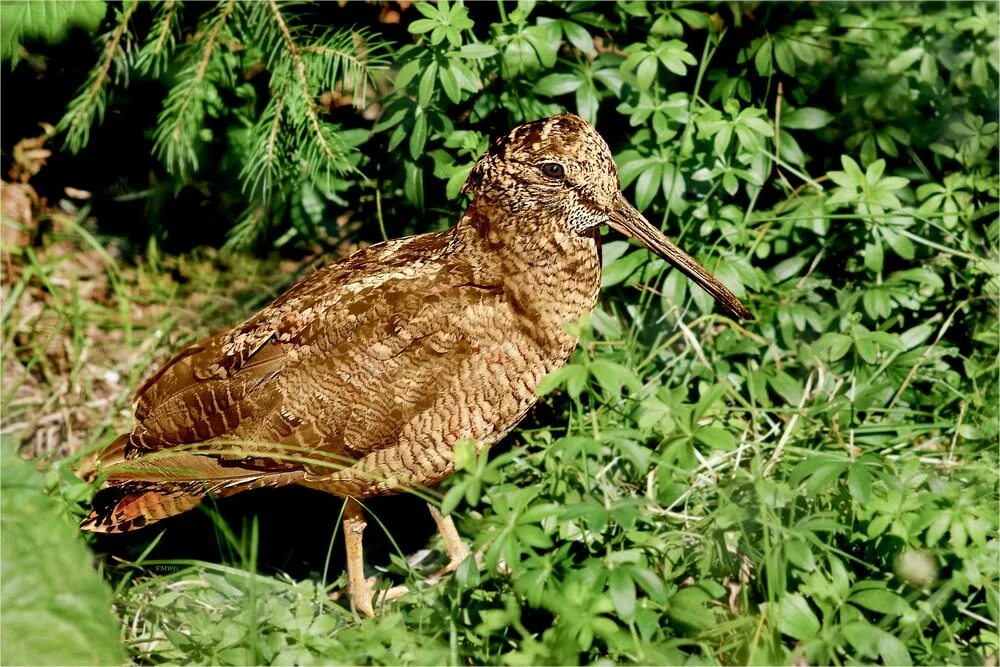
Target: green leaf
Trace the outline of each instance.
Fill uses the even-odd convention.
[[[481,577],[475,556],[469,554],[456,569],[454,576],[456,582],[461,590],[474,590],[480,585]]]
[[[865,621],[860,620],[846,623],[841,627],[842,632],[848,643],[863,655],[870,657],[874,657],[877,652],[877,643],[885,632]]]
[[[782,633],[800,641],[804,641],[814,638],[819,631],[820,627],[819,621],[803,596],[797,593],[784,595],[774,610],[778,628]]]
[[[601,248],[602,269],[605,270],[620,257],[622,257],[631,246],[628,241],[620,240],[603,242]]]
[[[881,234],[893,251],[901,258],[909,260],[915,258],[916,250],[914,243],[909,238],[898,233],[891,229],[882,229]]]
[[[445,25],[439,25],[432,31],[430,39],[432,45],[436,46],[442,43],[447,38],[449,38],[449,28]]]
[[[417,19],[411,23],[408,29],[411,34],[421,34],[432,31],[439,25],[438,20],[424,19]]]
[[[897,74],[907,70],[924,56],[924,48],[918,46],[906,50],[900,53],[890,60],[886,66],[886,71],[891,74]]]
[[[540,396],[544,396],[560,386],[565,385],[568,394],[575,399],[579,397],[586,384],[589,374],[586,368],[578,364],[568,364],[553,371],[543,378],[535,392]]]
[[[582,26],[571,21],[565,20],[562,23],[562,27],[568,41],[576,48],[585,54],[591,54],[595,52],[593,36]]]
[[[437,62],[431,62],[420,77],[417,102],[419,106],[426,109],[430,104],[435,88],[435,82],[437,77],[438,67]]]
[[[833,119],[833,115],[826,111],[815,107],[806,107],[788,112],[782,113],[781,120],[781,124],[782,128],[791,129],[798,129],[815,130],[829,125]]]
[[[612,570],[609,577],[609,590],[611,598],[616,610],[625,622],[630,622],[634,619],[636,607],[636,595],[635,584],[626,569],[621,566]]]
[[[857,187],[862,188],[866,186],[867,182],[865,175],[861,170],[859,165],[850,157],[846,155],[841,155],[841,161],[844,172],[849,178],[851,183]]]
[[[652,55],[647,55],[640,63],[636,70],[636,78],[640,90],[646,90],[650,88],[655,78],[657,70],[657,61],[656,57]]]
[[[457,79],[455,75],[452,71],[451,67],[441,67],[439,73],[439,78],[441,86],[445,93],[452,102],[456,104],[461,101],[461,93]]]
[[[726,451],[733,450],[736,446],[736,440],[734,436],[726,430],[715,427],[704,426],[697,429],[694,435],[695,439],[700,442],[711,448]]]
[[[576,97],[577,114],[592,123],[596,123],[597,113],[599,102],[596,92],[589,84],[576,89]]]
[[[661,45],[657,50],[659,56],[659,60],[667,70],[679,76],[684,76],[687,72],[687,65],[695,65],[698,61],[688,52],[685,43],[678,40],[670,40]]]
[[[641,210],[647,208],[656,196],[660,188],[662,179],[663,167],[662,163],[651,163],[641,172],[636,180],[636,206]]]
[[[856,339],[854,345],[857,352],[864,362],[868,364],[873,364],[877,362],[878,358],[878,347],[873,338],[869,334]]]
[[[793,76],[795,75],[795,60],[791,49],[788,43],[784,40],[779,40],[774,42],[774,58],[780,70]]]
[[[621,386],[626,386],[633,390],[637,389],[638,381],[632,370],[616,362],[601,358],[593,361],[590,366],[590,372],[608,395],[619,395]]]
[[[539,80],[535,86],[535,91],[540,94],[550,96],[557,96],[566,94],[576,90],[584,83],[576,74],[555,73],[546,76]]]
[[[422,156],[427,137],[427,115],[422,113],[417,115],[413,128],[411,131],[409,141],[409,149],[411,157],[416,160]]]
[[[663,605],[667,604],[668,600],[668,591],[663,579],[646,568],[637,566],[634,566],[629,570],[635,582],[643,589],[653,602]]]
[[[561,31],[557,22],[553,22],[533,26],[524,32],[524,38],[533,48],[541,65],[546,68],[554,67],[557,57],[557,50],[560,43]]]
[[[567,365],[568,371],[566,378],[566,388],[567,392],[574,400],[578,399],[586,387],[589,376],[587,369],[583,366],[575,364]]]
[[[705,12],[682,8],[674,8],[673,12],[679,18],[691,27],[697,29],[702,29],[711,28],[713,24],[709,14]]]
[[[912,665],[912,659],[904,643],[896,637],[884,631],[877,643],[879,653],[883,659],[885,665],[896,665],[904,667]]]
[[[806,156],[795,137],[784,129],[780,129],[780,158],[789,163],[796,165],[803,165],[806,161]]]
[[[617,160],[619,164],[619,173],[623,189],[627,187],[646,169],[654,163],[654,159],[649,157],[642,157],[637,151],[626,151],[618,156]]]
[[[648,261],[650,256],[648,251],[644,249],[638,249],[614,261],[602,271],[601,282],[601,287],[604,288],[618,284],[630,278],[637,279],[639,276],[638,268]]]
[[[452,486],[445,495],[441,505],[441,510],[442,514],[447,515],[451,514],[457,507],[463,498],[465,493],[465,485],[462,483],[457,483]]]
[[[706,591],[697,586],[681,588],[670,600],[667,615],[677,624],[697,630],[705,630],[715,625],[716,621],[715,614],[707,606],[712,598]]]
[[[785,553],[791,563],[800,569],[811,572],[816,568],[816,562],[813,553],[808,544],[805,540],[792,538],[785,545]]]
[[[381,120],[372,128],[372,132],[382,132],[398,125],[405,117],[408,111],[406,108],[400,108],[387,117],[385,117]]]
[[[771,269],[774,281],[778,283],[782,282],[798,275],[800,271],[804,268],[808,260],[805,256],[797,255],[781,261]]]
[[[826,350],[829,355],[830,361],[837,361],[846,355],[850,350],[853,344],[853,340],[848,336],[844,334],[834,333],[827,333],[816,344],[817,350]]]
[[[887,590],[879,588],[873,588],[857,591],[850,596],[849,601],[854,604],[883,614],[900,616],[910,611],[911,607],[904,598]]]
[[[409,202],[418,208],[423,208],[423,170],[416,164],[409,160],[404,160],[404,169],[405,173],[404,188],[404,194]],[[410,145],[412,150],[414,143],[411,135],[411,140]]]
[[[884,264],[884,255],[881,243],[877,239],[874,242],[866,243],[863,252],[863,259],[865,267],[874,272],[878,273],[882,271]]]
[[[0,518],[2,561],[0,631],[3,637],[3,664],[57,665],[94,664],[120,665],[127,661],[119,639],[120,629],[111,612],[111,590],[91,566],[94,556],[82,541],[79,531],[55,499],[43,492],[43,479],[30,465],[19,459],[11,446],[0,445],[0,501],[4,509]]]
[[[423,16],[436,22],[439,22],[443,19],[438,6],[437,6],[432,3],[416,3],[415,7]]]
[[[456,53],[462,57],[479,60],[495,56],[499,53],[498,49],[492,45],[480,43],[464,44]]]
[[[759,75],[765,77],[772,74],[772,49],[773,43],[770,37],[762,40],[760,46],[756,52],[754,58],[754,65],[756,70]]]
[[[789,405],[798,405],[801,401],[804,389],[800,381],[794,378],[789,374],[782,371],[778,371],[772,376],[768,377],[768,383],[784,400]]]
[[[89,33],[96,31],[107,10],[107,4],[102,0],[47,0],[43,1],[29,0],[6,0],[0,4],[0,59],[17,61],[20,48],[24,42],[35,39],[40,39],[52,44],[61,42],[73,28],[79,28]]]
[[[900,336],[904,350],[912,350],[926,341],[932,334],[934,330],[934,326],[927,324],[922,324],[914,327],[902,333]]]
[[[538,67],[538,58],[536,52],[530,43],[524,38],[519,37],[511,40],[504,51],[503,56],[505,66],[515,75],[520,74],[534,70]]]
[[[867,504],[871,497],[872,489],[872,477],[863,463],[856,463],[851,465],[847,478],[848,487],[851,494],[857,502],[863,505]]]

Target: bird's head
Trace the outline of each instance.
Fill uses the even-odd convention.
[[[641,243],[679,269],[712,295],[729,315],[746,320],[752,316],[735,295],[704,268],[670,241],[629,203],[621,191],[617,168],[608,145],[592,125],[574,114],[563,114],[521,125],[494,142],[473,168],[461,190],[511,220],[556,220],[572,233],[585,234],[604,223]]]

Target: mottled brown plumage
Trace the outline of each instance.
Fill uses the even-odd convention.
[[[578,341],[566,328],[595,307],[600,283],[599,224],[610,224],[662,254],[713,294],[732,315],[749,316],[736,298],[653,228],[622,197],[617,171],[606,143],[588,123],[571,114],[524,124],[494,143],[473,169],[463,189],[474,199],[459,222],[447,231],[398,239],[371,246],[308,276],[245,323],[184,350],[149,379],[137,393],[135,430],[113,442],[101,457],[108,486],[83,525],[92,531],[117,532],[138,528],[193,507],[208,494],[223,496],[259,487],[298,484],[357,499],[436,484],[453,472],[455,443],[471,439],[482,449],[508,433],[536,400],[536,389],[544,376],[567,361]],[[358,559],[363,516],[352,510],[347,518],[357,537]],[[370,590],[358,608],[370,614]],[[353,576],[352,594],[364,596]]]

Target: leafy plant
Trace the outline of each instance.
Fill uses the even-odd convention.
[[[322,220],[327,202],[345,203],[338,193],[346,187],[345,175],[356,174],[360,155],[356,149],[368,133],[358,129],[349,130],[329,120],[319,98],[324,91],[337,96],[341,104],[363,109],[377,71],[386,68],[385,43],[364,30],[324,29],[302,23],[288,7],[276,2],[252,3],[224,2],[197,12],[192,40],[179,40],[187,8],[177,1],[159,3],[144,38],[132,34],[133,14],[147,8],[128,1],[115,13],[115,27],[102,41],[102,55],[56,128],[65,133],[67,147],[75,153],[88,144],[91,127],[103,120],[113,87],[125,87],[134,77],[164,78],[169,87],[153,133],[153,149],[168,173],[183,181],[196,175],[211,152],[226,151],[225,161],[239,169],[246,206],[243,217],[233,226],[230,241],[239,246],[253,243],[280,216],[294,206],[295,231],[312,236]],[[242,71],[269,77],[266,89],[261,91],[236,73]],[[213,132],[211,119],[220,119],[223,131]]]
[[[21,59],[24,42],[32,40],[43,40],[50,43],[57,43],[64,39],[68,32],[74,28],[80,28],[88,32],[95,31],[106,13],[107,6],[104,0],[55,0],[51,2],[32,2],[28,0],[14,0],[4,3],[0,9],[0,60],[10,61],[14,66]]]
[[[85,151],[102,114],[127,103],[135,77],[164,82],[166,104],[137,150],[156,150],[172,183],[198,181],[240,203],[229,244],[304,248],[443,228],[462,214],[459,187],[490,138],[525,120],[569,110],[594,121],[613,149],[626,195],[749,303],[756,320],[740,325],[714,315],[711,299],[650,253],[611,236],[603,243],[603,300],[589,321],[579,323],[580,348],[542,387],[546,416],[524,424],[501,452],[477,457],[464,445],[455,452],[458,472],[442,490],[442,503],[483,556],[482,571],[469,560],[444,585],[428,587],[398,552],[379,578],[405,580],[413,592],[363,624],[326,599],[328,587],[243,572],[245,556],[226,569],[204,563],[161,578],[143,562],[122,566],[139,581],[121,587],[117,602],[144,622],[134,629],[133,656],[147,662],[238,662],[505,663],[988,663],[998,652],[998,303],[1000,295],[997,91],[1000,33],[995,5],[917,3],[791,4],[548,3],[442,3],[326,8],[330,16],[356,18],[361,28],[330,30],[312,6],[263,3],[115,5],[95,53],[96,65],[61,124],[70,148]],[[78,322],[79,302],[26,252],[27,286],[44,279],[61,298],[58,322]],[[207,331],[197,308],[187,321],[186,340]],[[135,269],[156,271],[155,254]]]
[[[55,665],[84,664],[121,664],[125,659],[118,622],[111,613],[111,589],[91,566],[92,555],[57,499],[44,495],[44,479],[26,462],[19,460],[12,445],[6,442],[0,449],[2,464],[0,499],[3,505],[2,596],[3,663],[9,664]]]

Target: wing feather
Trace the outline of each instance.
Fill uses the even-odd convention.
[[[334,453],[371,446],[370,439],[382,440],[398,428],[395,420],[382,418],[374,396],[358,384],[364,375],[376,378],[395,366],[382,357],[398,355],[413,341],[406,333],[426,326],[424,297],[439,302],[454,282],[467,278],[471,271],[439,261],[451,235],[443,233],[395,240],[364,249],[342,261],[314,272],[244,323],[231,330],[210,337],[182,351],[142,385],[136,397],[137,426],[126,442],[126,457],[188,444],[236,440],[260,442],[263,453],[282,443]],[[364,345],[368,369],[358,367],[351,353]],[[351,444],[344,437],[350,423]]]

